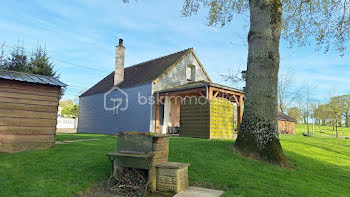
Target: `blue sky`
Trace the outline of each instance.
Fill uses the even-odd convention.
[[[26,48],[31,49],[39,44],[45,45],[49,54],[53,59],[56,71],[61,75],[61,80],[69,85],[64,98],[77,100],[77,96],[92,86],[114,70],[114,62],[115,48],[119,37],[123,37],[126,48],[126,67],[151,59],[188,48],[193,47],[200,60],[214,82],[230,85],[221,78],[219,74],[225,74],[230,68],[235,69],[239,66],[246,68],[247,50],[245,40],[247,30],[247,18],[243,16],[238,16],[223,28],[206,26],[206,10],[201,10],[196,16],[188,17],[181,17],[181,10],[184,2],[178,0],[166,1],[139,1],[125,4],[120,0],[101,1],[95,0],[67,1],[63,0],[59,1],[36,0],[30,1],[2,1],[0,16],[0,42],[5,41],[7,46],[13,46],[20,41]],[[295,85],[302,85],[306,80],[316,85],[315,99],[323,101],[330,91],[336,89],[337,94],[350,94],[350,51],[348,50],[343,58],[333,51],[326,54],[314,51],[314,47],[288,48],[287,42],[281,41],[281,70],[294,72]],[[6,52],[10,52],[12,48],[6,48]]]

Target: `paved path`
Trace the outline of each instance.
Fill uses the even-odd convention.
[[[78,142],[86,141],[90,141],[101,140],[97,138],[93,138],[91,139],[86,139],[72,140],[58,141],[56,141],[56,144],[64,144]]]
[[[197,187],[192,187],[190,186],[185,190],[175,195],[174,197],[220,197],[224,192],[225,191],[209,189]]]
[[[109,193],[107,192],[96,192],[94,193],[87,194],[77,195],[80,197],[124,197],[119,195]]]
[[[56,133],[77,133],[76,129],[58,129],[57,128]]]

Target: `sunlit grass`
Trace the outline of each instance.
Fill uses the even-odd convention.
[[[170,141],[170,161],[174,161],[190,163],[189,174],[190,184],[226,190],[225,196],[348,196],[350,192],[349,182],[350,178],[350,139],[339,139],[327,137],[305,137],[301,135],[281,135],[281,142],[285,154],[294,165],[294,169],[287,169],[242,157],[231,150],[234,140],[210,140],[173,137]],[[104,135],[76,134],[58,134],[57,138],[67,140],[87,138],[100,138],[100,140],[80,142],[61,145],[51,149],[25,152],[13,154],[0,154],[0,196],[73,196],[92,187],[96,183],[108,177],[111,169],[111,165],[105,153],[116,150],[116,138]]]
[[[324,126],[314,125],[314,133],[315,135],[330,136],[335,136],[336,134],[335,127],[333,131],[333,127],[329,126]],[[350,137],[350,129],[349,127],[341,126],[343,127],[338,127],[338,135],[341,136],[346,136]],[[296,127],[296,132],[297,134],[306,133],[307,131],[307,125],[305,124],[297,124]],[[311,134],[313,130],[313,126],[311,122],[309,125],[309,130]]]

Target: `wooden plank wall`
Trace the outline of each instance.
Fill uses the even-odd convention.
[[[196,102],[194,97],[190,99],[185,99],[183,103],[181,104],[180,113],[180,126],[181,130],[180,132],[180,136],[187,137],[210,138],[209,115],[209,103],[204,104]]]
[[[55,138],[59,97],[60,88],[58,87],[22,82],[0,79],[0,152],[12,152],[51,147],[55,145]]]
[[[224,98],[217,97],[210,100],[210,139],[233,139],[234,137],[234,107],[232,103],[228,100]]]
[[[296,123],[294,122],[288,121],[278,120],[278,125],[279,133],[282,134],[294,134],[295,136],[296,132]]]

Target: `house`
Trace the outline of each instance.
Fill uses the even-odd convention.
[[[60,91],[61,87],[65,87],[66,85],[53,77],[29,74],[10,71],[0,70],[0,152],[15,152],[36,149],[54,147],[55,142],[57,114]]]
[[[125,48],[121,38],[116,49],[115,70],[80,96],[79,123],[77,133],[101,133],[112,134],[123,131],[150,132],[164,134],[179,128],[183,136],[210,138],[234,138],[234,113],[239,127],[241,120],[243,109],[244,92],[237,89],[213,83],[192,48],[181,51],[128,67],[124,68]],[[235,114],[233,104],[237,104],[237,111]],[[197,103],[190,101],[198,99]]]
[[[281,112],[279,112],[278,115],[278,123],[279,133],[282,134],[296,134],[296,120],[293,118]]]

